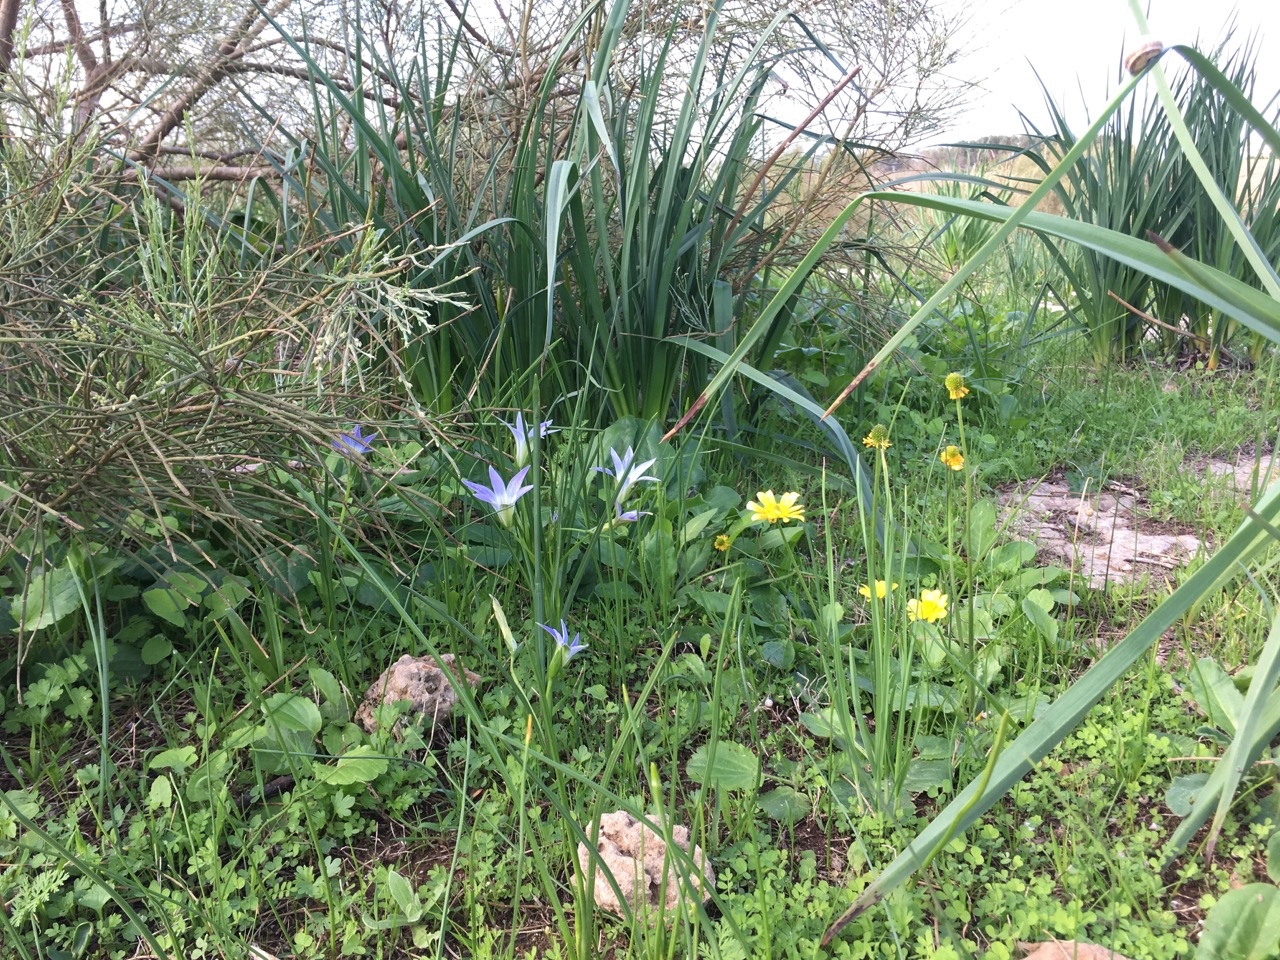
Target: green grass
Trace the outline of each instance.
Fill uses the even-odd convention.
[[[1240,750],[1269,751],[1276,676],[1276,545],[1197,560],[1170,575],[1095,594],[1007,526],[994,501],[1003,485],[1049,476],[1138,486],[1151,519],[1220,541],[1267,518],[1192,469],[1206,457],[1276,444],[1275,350],[1236,370],[1171,367],[1163,354],[1096,369],[1099,345],[1048,307],[1044,251],[995,223],[945,220],[958,273],[946,281],[888,253],[912,238],[885,234],[844,295],[828,255],[844,243],[834,228],[805,253],[734,285],[733,258],[751,246],[745,274],[768,259],[766,199],[740,197],[759,62],[724,86],[714,59],[702,66],[732,155],[682,168],[699,100],[692,86],[664,152],[633,148],[657,127],[642,97],[621,98],[605,125],[603,55],[574,117],[571,158],[545,155],[538,112],[488,213],[460,192],[432,205],[423,184],[448,174],[440,116],[416,131],[420,156],[392,148],[399,117],[369,117],[320,79],[317,126],[333,135],[272,246],[226,225],[239,197],[190,191],[180,218],[144,193],[94,205],[88,141],[43,160],[66,203],[50,204],[33,145],[5,186],[9,252],[48,245],[45,258],[0,257],[0,277],[31,296],[4,313],[0,350],[0,508],[0,933],[19,958],[164,957],[1009,957],[1020,940],[1087,939],[1131,956],[1196,956],[1200,923],[1235,886],[1280,876],[1274,764],[1243,762]],[[592,905],[605,861],[576,854],[613,810],[624,810],[667,840],[683,825],[718,873],[706,907],[610,916]],[[365,688],[400,655],[454,654],[482,679],[441,722],[368,733],[354,721]],[[752,516],[763,491],[796,493],[805,515],[777,525]],[[1169,847],[1181,825],[1202,823],[1215,788],[1225,796],[1213,842]],[[1270,315],[1236,288],[1192,270],[1213,291],[1265,331]],[[499,511],[475,494],[492,472],[529,490]],[[1134,666],[1099,683],[1103,649],[1123,639]],[[1175,588],[1181,614],[1160,631],[1144,622]],[[854,389],[880,331],[897,349]],[[825,947],[832,923],[860,898],[876,900]],[[351,167],[335,115],[361,122]],[[543,627],[563,623],[588,646],[572,654]],[[676,854],[664,884],[686,884],[699,868]],[[594,25],[619,44],[623,3]],[[342,440],[357,422],[376,435],[365,450]],[[514,415],[555,428],[513,437]],[[952,399],[943,382],[962,372],[969,394]],[[1011,777],[1022,750],[1046,754]],[[394,182],[378,188],[369,150]]]
[[[279,671],[197,609],[180,629],[157,620],[120,571],[96,583],[109,656],[126,635],[164,637],[165,656],[133,674],[113,668],[106,701],[99,700],[90,623],[62,623],[58,640],[36,646],[24,669],[24,705],[8,690],[4,729],[8,805],[0,820],[12,930],[27,951],[56,955],[87,936],[93,955],[129,954],[135,934],[121,904],[103,895],[105,881],[149,928],[159,950],[185,956],[255,943],[276,955],[327,956],[341,949],[510,956],[575,955],[598,935],[624,955],[813,956],[825,927],[963,781],[978,774],[999,738],[998,708],[1012,706],[1016,728],[1091,656],[1078,639],[1129,616],[1123,595],[1085,605],[1059,623],[1051,644],[1021,612],[994,616],[992,638],[935,651],[932,632],[901,623],[906,597],[935,582],[951,592],[959,637],[965,572],[946,573],[948,560],[888,559],[901,586],[882,617],[855,589],[866,577],[856,507],[819,483],[806,487],[807,535],[791,544],[743,527],[725,556],[710,545],[760,486],[789,487],[789,474],[746,470],[709,449],[688,460],[694,480],[640,485],[633,496],[652,516],[596,537],[595,557],[611,559],[581,580],[572,567],[589,511],[611,510],[603,477],[580,470],[606,448],[591,431],[568,431],[541,442],[544,469],[579,476],[587,494],[544,489],[566,532],[558,578],[595,586],[557,602],[591,648],[561,667],[530,620],[532,574],[513,557],[424,549],[444,592],[425,584],[420,632],[388,608],[391,597],[333,532],[331,553],[278,612]],[[1015,940],[1077,936],[1137,955],[1190,956],[1195,922],[1233,880],[1263,872],[1265,777],[1239,803],[1214,866],[1189,855],[1165,874],[1151,869],[1177,820],[1164,805],[1171,782],[1216,752],[1176,689],[1189,682],[1176,657],[1167,669],[1152,662],[1117,690],[976,829],[951,841],[917,885],[870,914],[829,955],[968,956],[974,949],[1005,957]],[[662,930],[591,914],[571,867],[577,825],[615,806],[689,825],[719,871],[711,912]],[[355,697],[386,662],[428,648],[455,650],[485,678],[474,703],[427,743],[370,738],[350,725]],[[901,529],[945,543],[947,471],[906,450],[955,434],[913,433],[901,405],[886,464]],[[1229,664],[1248,659],[1261,641],[1261,609],[1238,595],[1217,624],[1234,639],[1219,648]],[[1181,414],[1126,441],[1189,449],[1224,438]],[[395,480],[399,503],[428,488],[455,518],[473,509],[424,470]],[[1126,402],[1164,407],[1163,376],[1116,374]],[[912,663],[912,686],[894,686],[869,718],[830,710],[833,703],[855,703]],[[365,742],[373,763],[349,784],[326,782],[337,755]],[[1203,402],[1248,406],[1253,381],[1216,379]],[[360,485],[341,484],[326,495],[350,517],[368,509]],[[370,452],[373,477],[408,459],[404,442]],[[495,624],[490,592],[502,603],[520,649],[512,656]],[[1083,409],[1092,391],[1050,393],[1049,409]],[[475,427],[501,462],[506,428]],[[294,778],[283,792],[259,799],[254,791],[284,772]],[[721,765],[704,774],[690,760],[714,744]],[[682,463],[676,447],[656,446],[661,471]],[[1021,453],[1016,433],[995,434],[997,449]],[[680,546],[679,531],[711,512],[696,537]],[[286,693],[313,707],[277,715]],[[467,529],[500,533],[478,512]],[[952,536],[976,549],[961,516]],[[507,538],[518,554],[521,535],[518,521]],[[736,760],[759,768],[741,781]],[[997,583],[979,571],[977,594]],[[970,423],[968,437],[1000,427]]]

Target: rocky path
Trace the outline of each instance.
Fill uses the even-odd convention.
[[[1042,559],[1074,567],[1094,589],[1131,580],[1142,574],[1165,575],[1179,567],[1203,547],[1195,532],[1150,518],[1143,506],[1143,492],[1118,482],[1106,482],[1099,487],[1073,491],[1060,476],[1052,475],[1044,481],[1018,484],[998,492],[1003,515],[1011,518],[1010,529],[1039,545]],[[1243,451],[1231,459],[1211,459],[1188,467],[1206,478],[1206,496],[1215,492],[1248,502],[1254,484],[1263,487],[1280,480],[1280,466],[1273,453],[1258,457]]]

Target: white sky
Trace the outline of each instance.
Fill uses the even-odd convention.
[[[967,19],[962,47],[970,51],[956,69],[956,76],[979,84],[970,93],[970,106],[929,142],[952,142],[985,135],[1022,133],[1023,127],[1017,112],[1020,108],[1044,130],[1047,122],[1043,96],[1032,65],[1078,132],[1109,102],[1108,90],[1115,91],[1122,53],[1136,46],[1140,33],[1127,0],[942,0],[943,8],[959,12]],[[1237,12],[1237,38],[1256,30],[1258,54],[1254,104],[1261,108],[1280,88],[1280,0],[1149,0],[1148,18],[1152,36],[1168,45],[1179,43],[1196,44],[1206,51],[1216,45],[1233,10]],[[1169,68],[1181,60],[1174,54],[1161,61]]]

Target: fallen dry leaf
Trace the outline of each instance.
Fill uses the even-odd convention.
[[[1019,950],[1023,951],[1025,960],[1128,960],[1120,954],[1106,947],[1088,943],[1063,940],[1054,940],[1041,943],[1018,943]]]

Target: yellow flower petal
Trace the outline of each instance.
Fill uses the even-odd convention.
[[[944,381],[944,385],[948,391],[950,400],[959,400],[965,397],[969,391],[963,375],[957,372],[952,372],[947,375]]]
[[[876,599],[884,599],[889,592],[898,589],[899,585],[896,581],[890,585],[884,580],[876,580],[874,586]],[[871,600],[872,590],[869,585],[864,584],[858,588],[858,592],[866,599]]]
[[[747,503],[746,508],[750,512],[753,522],[767,522],[772,524],[780,521],[784,523],[794,520],[804,521],[804,506],[798,503],[799,492],[786,492],[779,498],[770,490],[757,493],[757,499]]]
[[[753,522],[767,521],[772,522],[770,518],[776,509],[777,504],[773,490],[757,492],[757,499],[750,501],[746,504],[746,509],[750,511]]]
[[[909,621],[923,620],[930,623],[935,623],[947,617],[948,596],[939,590],[924,590],[919,599],[913,598],[908,601],[907,610]]]
[[[867,436],[863,438],[864,445],[870,448],[885,450],[891,445],[888,430],[883,424],[876,424],[870,431]]]

